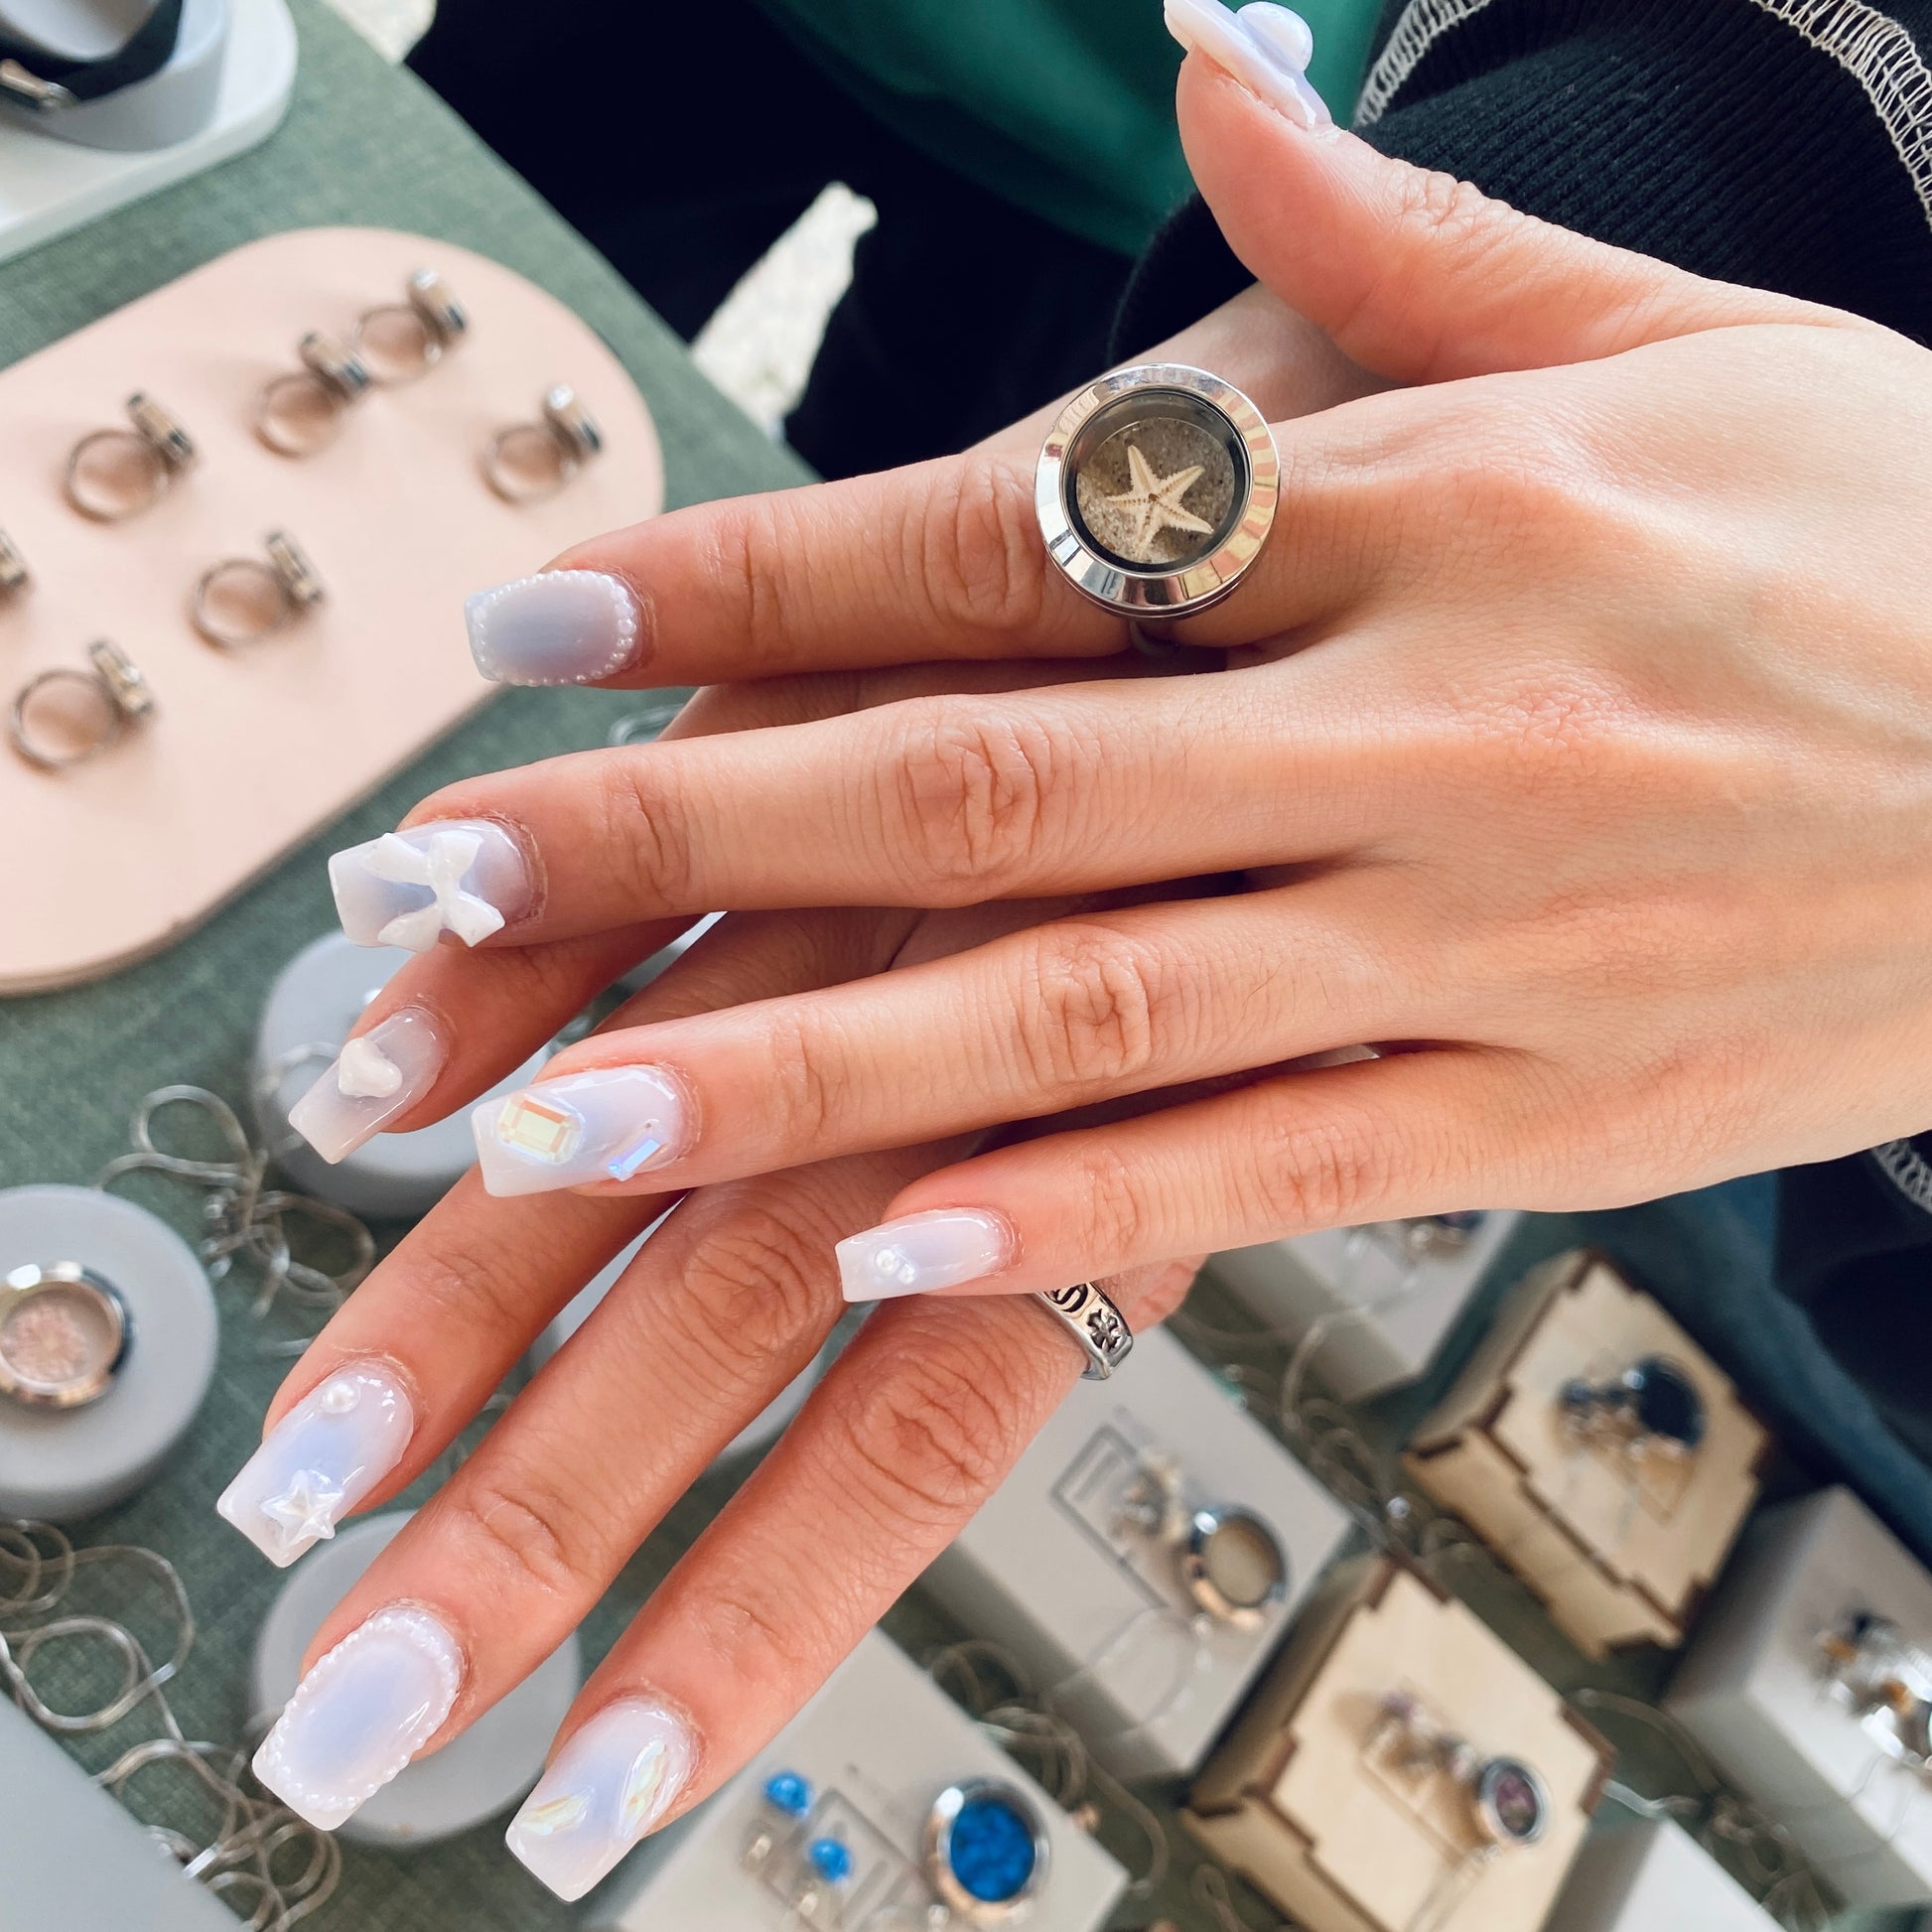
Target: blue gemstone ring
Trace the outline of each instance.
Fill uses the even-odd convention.
[[[975,1778],[947,1788],[935,1800],[925,1828],[926,1876],[937,1896],[953,1913],[971,1925],[999,1925],[1024,1912],[1043,1887],[1050,1849],[1040,1812],[1032,1798],[1017,1786],[998,1780]]]

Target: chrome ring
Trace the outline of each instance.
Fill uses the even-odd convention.
[[[1050,1858],[1050,1841],[1036,1806],[1026,1792],[1002,1779],[974,1778],[946,1788],[933,1803],[924,1831],[924,1863],[928,1884],[951,1912],[973,1925],[998,1925],[1022,1916],[1044,1885]],[[958,1842],[979,1816],[991,1821],[996,1814],[1009,1818],[1019,1831],[1001,1828],[1003,1860],[995,1886],[995,1866],[965,1865],[968,1848]],[[1025,1871],[1011,1869],[1016,1857]]]
[[[584,464],[600,455],[606,445],[602,430],[569,385],[557,384],[544,394],[539,421],[512,425],[496,432],[485,447],[481,462],[485,480],[498,495],[513,503],[541,500],[557,493],[576,476]],[[528,466],[511,460],[513,451],[528,450],[537,460]]]
[[[177,477],[198,461],[197,445],[179,421],[152,397],[138,391],[128,397],[125,407],[132,429],[99,429],[80,438],[69,452],[64,476],[65,492],[72,507],[95,521],[121,521],[151,506]],[[145,487],[123,502],[84,482],[88,453],[124,446],[132,450],[146,467]]]
[[[109,1392],[127,1352],[132,1327],[124,1300],[112,1284],[77,1262],[64,1261],[45,1266],[30,1264],[16,1268],[0,1280],[0,1395],[33,1407],[69,1409],[89,1404]]]
[[[143,673],[115,644],[103,639],[88,645],[91,670],[58,667],[40,672],[17,691],[8,719],[9,736],[21,756],[40,768],[54,772],[90,760],[115,745],[129,726],[147,718],[154,710],[154,698]],[[61,682],[80,685],[102,703],[100,735],[73,750],[64,750],[41,743],[34,734],[29,711],[37,693]]]
[[[1191,1516],[1181,1557],[1181,1579],[1193,1602],[1210,1616],[1244,1632],[1262,1629],[1270,1612],[1286,1598],[1290,1577],[1288,1556],[1272,1527],[1254,1511],[1240,1508],[1197,1509]],[[1233,1592],[1214,1563],[1215,1546],[1221,1537],[1238,1536],[1248,1539],[1272,1562],[1260,1592]]]
[[[1078,1283],[1057,1291],[1035,1294],[1035,1301],[1054,1317],[1076,1341],[1087,1358],[1083,1379],[1107,1380],[1125,1360],[1133,1347],[1133,1332],[1115,1305],[1094,1283]]]
[[[0,596],[12,597],[26,590],[31,584],[31,573],[19,548],[4,531],[0,529]]]
[[[372,381],[381,386],[401,386],[421,378],[466,336],[469,328],[468,314],[438,271],[425,268],[412,273],[405,287],[405,302],[379,305],[363,313],[351,332],[349,347]],[[374,339],[376,322],[399,319],[416,335],[414,365],[387,363]]]
[[[1280,485],[1280,456],[1265,419],[1242,392],[1209,372],[1178,364],[1150,364],[1118,371],[1081,390],[1065,405],[1042,445],[1035,476],[1035,510],[1049,558],[1080,594],[1140,625],[1139,648],[1152,613],[1156,624],[1203,610],[1229,594],[1258,555],[1273,525]]]
[[[266,562],[250,558],[225,558],[203,573],[190,597],[190,617],[195,628],[208,641],[226,650],[244,647],[278,632],[326,597],[325,587],[306,555],[286,532],[275,531],[265,539]],[[268,614],[262,622],[244,626],[223,622],[216,608],[216,591],[222,584],[238,581],[260,586],[266,593],[265,606]]]

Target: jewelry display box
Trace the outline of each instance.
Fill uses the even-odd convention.
[[[1835,1487],[1768,1512],[1754,1523],[1671,1688],[1666,1707],[1731,1780],[1774,1819],[1828,1881],[1853,1905],[1875,1908],[1932,1902],[1932,1789],[1924,1769],[1926,1702],[1932,1695],[1922,1667],[1901,1672],[1907,1694],[1895,1704],[1849,1699],[1835,1682],[1826,1646],[1860,1619],[1887,1619],[1908,1645],[1932,1646],[1932,1578],[1849,1490]]]
[[[1741,1404],[1730,1382],[1668,1315],[1599,1254],[1579,1250],[1555,1258],[1519,1283],[1465,1373],[1415,1435],[1404,1457],[1407,1470],[1442,1506],[1464,1520],[1545,1604],[1554,1622],[1590,1658],[1639,1642],[1678,1646],[1755,1499],[1769,1435]],[[1661,1415],[1657,1431],[1645,1434],[1635,1419],[1645,1387]],[[1609,1412],[1618,1427],[1581,1427],[1585,1417]]]
[[[1350,1524],[1339,1505],[1173,1337],[1158,1329],[1139,1337],[1129,1361],[1108,1381],[1082,1383],[1040,1433],[1008,1477],[925,1574],[922,1584],[964,1627],[1012,1652],[1055,1710],[1075,1725],[1097,1757],[1121,1778],[1187,1773],[1199,1763],[1342,1541]],[[1237,1538],[1223,1557],[1236,1576],[1227,1595],[1214,1584],[1215,1540]]]
[[[1688,1833],[1671,1820],[1630,1820],[1596,1828],[1587,1839],[1550,1921],[1552,1932],[1779,1932],[1778,1922]]]
[[[933,1924],[1023,1923],[1028,1932],[1097,1932],[1127,1883],[1122,1867],[1059,1808],[888,1638],[875,1630],[768,1747],[706,1803],[638,1848],[586,1907],[585,1932],[665,1932],[665,1928],[705,1928],[705,1932],[788,1932],[801,1925],[835,1924],[848,1932],[923,1932]],[[985,1863],[968,1866],[963,1848],[945,1870],[964,1869],[988,1896],[971,1909],[934,1913],[943,1899],[928,1872],[944,1851],[944,1798],[985,1780],[995,1822],[1028,1823],[1038,1835],[1030,1845],[978,1844]],[[1002,1877],[1016,1849],[1026,1863],[1028,1891],[1002,1899]],[[835,1863],[821,1854],[827,1844],[845,1848]],[[844,1867],[835,1883],[820,1873]]]
[[[623,366],[591,328],[554,297],[492,261],[441,241],[381,229],[298,229],[244,245],[0,373],[0,522],[32,576],[0,603],[0,710],[37,674],[85,669],[89,644],[107,638],[138,668],[155,708],[89,762],[50,772],[0,745],[0,820],[32,832],[0,843],[0,995],[33,992],[98,977],[166,947],[498,692],[476,672],[465,638],[465,597],[537,568],[585,533],[630,524],[662,507],[663,468],[650,415]],[[373,387],[343,407],[335,441],[305,458],[276,454],[257,435],[256,406],[267,383],[303,370],[297,344],[313,330],[345,338],[369,310],[400,305],[411,276],[426,268],[443,277],[470,326],[416,381]],[[193,436],[197,460],[124,521],[93,521],[64,493],[69,454],[91,432],[128,428],[127,398],[137,390],[158,403]],[[221,560],[258,558],[269,532],[292,536],[327,593],[271,636],[224,650],[196,631],[188,608],[198,579]],[[481,457],[498,430],[539,419],[547,390],[567,383],[602,430],[603,453],[542,500],[508,501],[485,483]]]
[[[1467,1608],[1401,1564],[1374,1556],[1337,1569],[1190,1792],[1183,1822],[1210,1852],[1311,1932],[1538,1932],[1580,1848],[1613,1756],[1607,1744]],[[1500,1845],[1485,1834],[1467,1774],[1455,1776],[1449,1761],[1413,1762],[1388,1734],[1394,1700],[1413,1701],[1474,1760],[1474,1773],[1501,1759],[1532,1770],[1543,1794],[1534,1840]]]
[[[1215,1254],[1204,1271],[1238,1297],[1265,1325],[1297,1340],[1320,1320],[1332,1323],[1314,1361],[1319,1379],[1336,1397],[1353,1403],[1413,1382],[1426,1373],[1447,1334],[1522,1217],[1514,1212],[1490,1212],[1479,1217],[1450,1217],[1329,1230]]]

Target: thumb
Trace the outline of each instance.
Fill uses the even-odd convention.
[[[1308,34],[1286,7],[1253,4],[1237,14],[1211,0],[1167,0],[1168,24],[1191,53],[1181,69],[1177,100],[1180,131],[1193,177],[1236,256],[1276,296],[1319,327],[1357,363],[1396,382],[1415,383],[1591,359],[1655,341],[1729,325],[1797,320],[1844,321],[1836,312],[1697,276],[1526,215],[1448,175],[1423,171],[1331,126],[1293,63]]]

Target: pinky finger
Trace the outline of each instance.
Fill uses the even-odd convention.
[[[1524,1131],[1531,1102],[1511,1055],[1486,1049],[1449,1046],[1280,1072],[1229,1092],[1003,1148],[922,1177],[897,1196],[884,1222],[838,1243],[845,1299],[866,1302],[923,1293],[994,1295],[1043,1291],[1168,1259],[1249,1245],[1323,1228],[1453,1210],[1527,1204],[1513,1197],[1529,1184],[1515,1151],[1538,1140]]]

